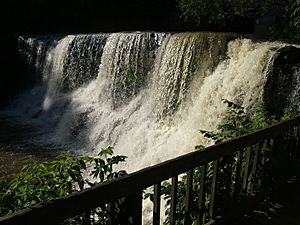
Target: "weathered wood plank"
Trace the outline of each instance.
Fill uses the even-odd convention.
[[[88,212],[84,213],[84,218],[83,225],[91,225],[91,212]]]
[[[262,146],[262,143],[258,143],[257,145],[256,143],[255,149],[253,161],[253,164],[251,173],[251,177],[250,192],[252,194],[254,194],[255,187],[256,181],[257,183],[256,178],[258,163],[259,152]]]
[[[208,162],[213,161],[223,156],[232,154],[236,151],[255,144],[268,138],[272,138],[278,134],[280,134],[294,126],[299,126],[300,122],[300,117],[274,125],[256,132],[249,134],[206,148],[203,150],[190,153],[165,162],[136,172],[108,182],[97,185],[93,187],[47,203],[38,205],[31,208],[23,210],[14,214],[0,218],[0,225],[11,224],[54,224],[58,221],[76,216],[90,210],[118,199],[138,192],[157,183],[175,176],[198,166],[204,165]],[[31,218],[35,218],[33,222]]]
[[[160,193],[161,191],[161,183],[157,183],[159,184],[154,185],[154,191],[153,208],[153,225],[159,225],[160,223],[160,217],[161,201]]]
[[[300,153],[300,126],[296,126],[296,151],[295,149],[296,153],[296,157],[299,157]]]
[[[172,178],[171,194],[170,211],[170,225],[175,225],[176,223],[176,212],[177,198],[178,182],[178,176],[176,176]]]
[[[201,166],[200,173],[201,173],[200,178],[200,188],[199,195],[198,206],[197,221],[197,225],[202,225],[203,223],[204,217],[203,219],[204,215],[205,193],[205,183],[207,171],[207,164],[203,164],[205,165]]]
[[[136,193],[126,197],[126,203],[127,201],[126,209],[129,217],[128,220],[128,225],[141,225],[142,223],[142,202],[143,196],[142,198],[143,193],[141,189],[140,191],[136,192]]]
[[[115,224],[115,202],[111,202],[113,203],[109,203],[108,206],[108,215],[109,225],[111,225]]]
[[[185,219],[184,223],[185,225],[189,225],[192,224],[192,221],[190,216],[191,212],[192,193],[193,189],[193,171],[188,171],[187,174],[187,184],[185,198]]]
[[[239,151],[238,150],[236,157],[237,157],[236,166],[235,175],[234,184],[233,197],[234,201],[237,201],[238,195],[240,192],[241,186],[241,173],[243,157],[243,150]]]
[[[215,219],[215,213],[216,207],[215,202],[216,198],[217,184],[217,180],[219,165],[219,159],[218,159],[213,162],[213,174],[211,184],[211,195],[209,209],[209,214],[211,218],[211,219]]]
[[[245,194],[247,194],[248,188],[249,170],[250,166],[251,154],[251,148],[253,147],[248,147],[246,151],[246,158],[245,162],[244,171],[242,187],[242,192]]]
[[[300,149],[300,126],[296,126],[296,147],[297,153],[298,155],[300,151],[299,147]]]

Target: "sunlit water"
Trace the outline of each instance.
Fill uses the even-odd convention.
[[[231,34],[199,33],[177,33],[135,32],[125,33],[82,35],[70,35],[63,37],[20,37],[19,53],[27,60],[31,72],[35,72],[38,81],[31,90],[26,91],[17,97],[6,113],[15,116],[19,122],[17,126],[10,126],[10,121],[15,119],[7,117],[1,120],[1,139],[6,140],[0,150],[0,157],[2,172],[11,173],[5,169],[28,160],[39,160],[56,152],[49,149],[68,149],[80,154],[94,155],[102,148],[113,145],[116,154],[128,155],[128,162],[119,166],[130,172],[149,166],[194,150],[194,146],[201,144],[210,144],[199,134],[199,129],[214,130],[223,119],[227,109],[223,102],[223,98],[235,102],[250,110],[257,103],[261,102],[268,71],[272,65],[273,55],[285,44],[272,42],[254,42],[250,39],[238,38]],[[151,216],[147,216],[148,209],[146,206],[144,216],[146,222]]]

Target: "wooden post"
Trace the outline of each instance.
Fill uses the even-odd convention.
[[[241,172],[242,164],[243,154],[243,150],[239,151],[238,150],[237,155],[236,167],[234,183],[233,198],[234,201],[237,201],[238,195],[240,193],[241,181]]]
[[[248,190],[248,179],[249,171],[251,156],[251,147],[248,147],[246,151],[246,158],[245,162],[244,171],[242,187],[242,192],[244,192],[244,194],[247,194]]]
[[[192,224],[191,218],[190,213],[191,215],[191,204],[192,200],[193,182],[193,171],[191,170],[187,172],[187,183],[185,199],[185,216],[184,225],[188,225]]]
[[[205,183],[207,171],[207,164],[203,164],[205,165],[201,166],[200,184],[200,190],[198,204],[197,222],[197,225],[202,225],[203,223],[204,210],[205,196]]]
[[[83,219],[83,225],[91,225],[91,217],[90,219],[91,215],[91,212],[88,212],[84,213],[84,219],[83,217],[84,221]]]
[[[254,194],[255,187],[256,181],[256,177],[258,165],[259,150],[260,150],[262,145],[261,143],[257,143],[255,147],[255,151],[253,160],[253,164],[251,173],[251,177],[250,192],[252,194]]]
[[[299,145],[298,140],[298,133],[299,127],[297,126],[293,128],[293,143],[292,156],[291,154],[292,160],[297,160],[297,157],[298,153],[297,155]]]
[[[178,182],[178,176],[176,176],[172,178],[171,196],[170,211],[170,225],[175,225],[176,223],[176,213],[177,197],[177,190],[178,186],[177,188]]]
[[[209,214],[211,218],[211,219],[215,219],[215,208],[216,210],[215,202],[216,198],[217,182],[217,177],[219,165],[219,159],[218,159],[213,162],[213,174],[211,186],[211,196],[209,208]]]
[[[131,225],[141,225],[142,223],[142,190],[138,192],[129,196],[127,196],[127,204],[128,220],[128,224]]]
[[[111,225],[115,224],[115,215],[116,217],[115,213],[116,214],[115,212],[116,208],[115,206],[116,202],[112,202],[108,204],[108,215],[109,225]]]
[[[300,152],[300,126],[296,126],[296,157],[299,158]]]
[[[161,200],[160,195],[161,187],[161,183],[157,183],[159,184],[154,185],[154,194],[153,205],[154,203],[153,208],[153,225],[159,225],[160,223],[160,216]]]

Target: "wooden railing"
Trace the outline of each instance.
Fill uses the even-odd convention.
[[[163,181],[171,179],[171,194],[169,213],[170,224],[175,224],[179,212],[176,208],[176,203],[178,199],[178,184],[181,178],[180,174],[186,174],[186,188],[184,206],[184,224],[202,224],[208,221],[218,221],[215,217],[224,217],[229,210],[228,205],[241,206],[243,201],[257,195],[258,191],[264,190],[266,181],[265,177],[269,177],[268,181],[273,181],[277,174],[269,176],[270,171],[264,171],[265,167],[272,165],[281,169],[276,172],[281,173],[284,167],[299,158],[299,135],[300,117],[293,119],[225,142],[208,147],[200,151],[195,151],[179,157],[116,179],[110,182],[103,183],[77,193],[26,209],[8,216],[0,217],[0,225],[18,224],[39,225],[53,225],[58,224],[67,219],[80,215],[81,217],[86,216],[85,224],[90,224],[90,211],[100,206],[105,206],[111,210],[108,216],[110,224],[129,224],[142,225],[143,191],[149,187],[154,186],[153,200],[153,224],[160,224],[161,217],[160,213],[161,205],[161,185]],[[126,210],[119,219],[112,209],[116,201],[121,200]],[[192,180],[199,179],[198,193],[192,195],[193,189]],[[220,185],[219,178],[223,181],[228,178],[225,183],[231,183],[231,188],[226,191],[226,185]],[[224,192],[229,192],[230,199],[226,199],[226,205],[222,196]],[[225,164],[233,176],[224,176]],[[195,201],[197,197],[197,210],[192,212],[191,206]],[[197,167],[201,172],[198,178],[194,177],[194,172]],[[262,153],[267,149],[272,153],[269,157]],[[208,167],[212,170],[208,176]],[[209,202],[205,201],[209,194]],[[271,171],[276,171],[275,167]]]

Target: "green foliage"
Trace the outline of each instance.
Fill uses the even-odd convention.
[[[107,181],[126,174],[123,170],[115,172],[113,166],[125,161],[126,157],[124,156],[113,156],[113,147],[109,147],[101,150],[96,157],[85,156],[81,157],[77,157],[69,153],[61,153],[53,161],[38,163],[32,163],[24,166],[21,173],[10,181],[6,181],[3,177],[0,177],[0,216],[6,215],[14,212],[37,204],[42,202],[46,202],[59,197],[65,196],[74,192],[94,185],[101,182]],[[98,214],[104,214],[106,209],[98,210]],[[78,217],[75,221],[80,222],[82,218]]]
[[[284,108],[282,116],[280,117],[280,121],[286,121],[291,119],[295,117],[296,117],[296,112],[292,109],[288,107]]]
[[[290,21],[290,27],[296,29],[299,33],[300,29],[300,1],[298,0],[290,0],[286,7],[286,11],[290,16],[289,15]]]
[[[290,39],[288,40],[299,42],[300,38],[300,1],[298,0],[285,0],[280,4],[283,8],[283,15],[281,19],[271,28],[271,35],[273,38],[280,39]]]
[[[287,5],[285,7],[285,13],[286,11],[285,17],[283,21],[283,25],[280,27],[284,27],[284,31],[289,37],[291,39],[295,41],[299,41],[300,39],[300,1],[298,0],[289,0]],[[279,33],[279,29],[278,32],[276,33]]]
[[[227,100],[223,100],[227,106],[228,110],[223,123],[219,125],[217,131],[209,131],[201,130],[200,132],[207,138],[212,140],[216,143],[220,142],[246,134],[278,122],[278,120],[271,116],[267,116],[266,112],[262,106],[257,106],[255,112],[251,114],[246,112],[246,110],[241,106]],[[242,165],[237,162],[242,162],[242,158],[246,157],[245,152],[238,152],[233,155],[224,157],[220,161],[217,184],[219,188],[217,195],[218,195],[218,202],[224,212],[233,204],[234,188],[235,183],[233,181],[238,174],[239,169]],[[185,215],[184,202],[186,191],[187,177],[186,173],[179,178],[178,187],[176,213],[177,219],[176,224],[184,224]],[[198,206],[197,197],[199,193],[201,169],[197,167],[194,171],[193,181],[191,211],[190,216],[192,221],[196,221],[197,217]],[[205,222],[210,219],[208,212],[210,197],[210,191],[211,179],[213,171],[213,164],[209,162],[205,181],[206,193],[204,206],[205,210]],[[165,225],[170,224],[170,212],[171,190],[171,185],[169,181],[165,181],[162,186],[161,193],[166,201],[166,219],[164,223]],[[266,157],[262,167],[258,167],[258,176],[265,176],[265,171],[271,167],[269,167],[270,159],[270,150],[266,146],[261,149],[261,155]],[[279,120],[287,120],[292,118],[296,115],[288,108],[284,110],[284,114]],[[204,146],[196,146],[196,150],[201,150]],[[147,193],[144,198],[146,198],[152,195]]]
[[[212,1],[210,0],[178,0],[179,7],[185,20],[190,20],[194,21],[198,24],[199,24],[204,21],[204,22],[215,23],[223,23],[228,15],[228,14],[225,10],[225,1],[219,0]]]
[[[255,18],[260,15],[264,13],[267,8],[277,0],[266,0],[262,1],[250,0],[177,0],[181,12],[184,19],[196,22],[198,25],[203,22],[205,23],[224,24],[228,21],[232,20],[234,17],[239,16],[249,18]]]
[[[300,0],[286,0],[282,1],[276,0],[264,0],[260,1],[254,0],[177,0],[181,15],[185,21],[192,21],[197,23],[198,25],[202,23],[209,23],[223,25],[238,18],[256,19],[266,14],[272,5],[278,5],[283,8],[283,14],[282,18],[278,18],[274,27],[271,28],[271,36],[274,38],[281,38],[290,39],[294,41],[300,41]]]
[[[185,215],[185,200],[187,181],[187,176],[185,173],[180,179],[178,183],[177,189],[177,193],[176,216],[176,225],[184,225],[184,222],[187,215]],[[192,201],[191,202],[191,213],[187,216],[190,216],[192,222],[197,220],[198,204],[198,196],[200,192],[199,178],[201,173],[197,167],[193,174],[192,190],[191,197]],[[171,192],[171,185],[169,181],[165,181],[162,185],[161,191],[161,195],[163,195],[166,202],[166,210],[165,212],[166,218],[164,222],[164,225],[170,224],[170,214]],[[206,197],[205,202],[206,216],[206,220],[208,220],[208,207],[210,199],[210,195],[208,194]],[[212,162],[208,166],[207,178],[212,178]],[[207,189],[204,191],[207,193],[210,193],[210,189],[208,188],[210,184],[210,179],[206,179],[206,185]],[[144,197],[147,198],[149,194]]]
[[[213,131],[199,130],[206,138],[213,140],[216,144],[217,143],[249,133],[275,123],[277,120],[272,116],[267,116],[266,112],[262,106],[257,106],[254,114],[246,113],[245,109],[241,106],[227,100],[222,101],[227,105],[228,109],[227,115],[225,117],[223,123],[218,126],[217,131]]]

